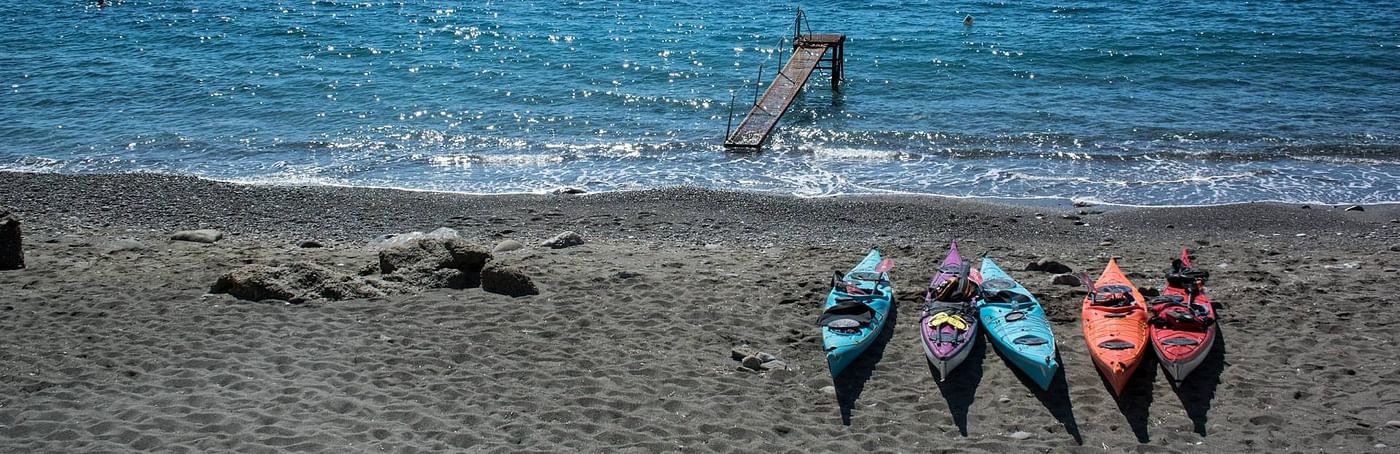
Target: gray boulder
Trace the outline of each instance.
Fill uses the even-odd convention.
[[[380,297],[403,290],[398,285],[339,272],[312,263],[296,262],[282,266],[250,265],[234,270],[219,277],[210,289],[210,293],[225,293],[248,301],[281,300],[296,304],[324,300],[340,300],[354,298]]]
[[[502,264],[493,262],[481,270],[480,279],[480,285],[483,291],[516,297],[539,294],[539,290],[528,276],[518,270]]]
[[[411,241],[406,244],[385,249],[379,252],[379,258],[381,273],[390,274],[405,270],[413,270],[431,272],[441,269],[452,269],[470,273],[479,272],[492,257],[490,251],[457,238],[445,239],[426,238]]]
[[[382,250],[379,254],[379,269],[385,274],[384,279],[427,288],[469,288],[479,285],[479,274],[492,255],[482,247],[468,243],[460,238],[422,238]]]
[[[1059,285],[1077,286],[1082,285],[1081,279],[1079,277],[1072,274],[1059,274],[1054,277],[1052,283]]]
[[[0,270],[11,270],[20,269],[25,267],[23,254],[21,225],[19,219],[6,208],[0,207]]]
[[[176,232],[171,237],[172,240],[179,241],[185,241],[203,243],[213,243],[218,241],[225,236],[221,231],[210,229],[201,229],[199,230],[189,230]]]
[[[402,269],[395,273],[383,276],[383,280],[424,288],[443,288],[460,289],[471,288],[480,286],[480,273],[470,273],[454,269],[439,269],[435,270],[417,269]]]

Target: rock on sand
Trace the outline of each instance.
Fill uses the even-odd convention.
[[[1046,259],[1042,259],[1035,262],[1029,263],[1025,268],[1026,271],[1039,271],[1049,273],[1071,273],[1073,270],[1068,266],[1057,261]]]
[[[312,263],[294,262],[283,266],[251,265],[236,269],[220,277],[210,289],[210,293],[226,293],[238,298],[252,301],[273,300],[282,300],[294,303],[301,303],[322,300],[337,300],[368,297],[381,297],[401,290],[397,285],[338,272]]]
[[[1059,274],[1054,277],[1052,283],[1059,285],[1077,286],[1082,285],[1081,279],[1073,274]]]
[[[213,243],[218,241],[225,236],[221,231],[210,229],[201,229],[199,230],[189,230],[176,232],[171,236],[171,240],[205,243]]]
[[[481,270],[481,287],[484,291],[516,297],[530,295],[536,295],[540,292],[528,276],[516,269],[493,261]]]
[[[474,286],[478,274],[492,257],[491,253],[481,247],[457,238],[440,239],[434,238],[420,238],[379,251],[379,268],[385,275],[386,280],[403,282],[422,287],[433,288],[465,288]]]
[[[500,242],[493,248],[492,252],[507,252],[517,250],[524,248],[524,245],[517,241],[508,239]]]
[[[541,246],[557,249],[580,245],[584,244],[584,240],[578,233],[571,231],[566,231],[555,236],[541,243]]]

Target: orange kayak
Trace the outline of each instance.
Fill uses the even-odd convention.
[[[1144,298],[1137,289],[1120,270],[1115,260],[1111,260],[1082,303],[1081,319],[1084,335],[1094,363],[1113,388],[1115,395],[1119,395],[1127,382],[1142,361],[1148,342],[1147,312]]]

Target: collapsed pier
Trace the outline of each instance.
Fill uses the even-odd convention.
[[[846,38],[844,34],[802,34],[803,14],[799,8],[797,15],[791,56],[761,96],[757,98],[746,116],[737,127],[729,130],[724,144],[725,148],[757,150],[766,142],[781,117],[788,109],[816,69],[830,70],[832,91],[836,91],[843,76],[844,46]]]

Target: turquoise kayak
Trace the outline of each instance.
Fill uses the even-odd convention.
[[[1015,281],[989,258],[984,257],[980,270],[982,277],[982,294],[978,301],[979,315],[985,331],[994,344],[1007,358],[1035,381],[1043,390],[1047,390],[1059,367],[1056,360],[1055,341],[1043,309],[1036,298],[1020,284]]]
[[[832,289],[825,301],[818,323],[822,330],[822,343],[832,377],[836,377],[872,344],[883,328],[891,305],[893,290],[887,274],[894,262],[882,257],[879,249],[872,249],[866,257],[848,273],[841,274],[838,270],[832,280]]]

